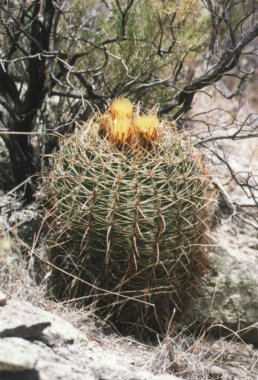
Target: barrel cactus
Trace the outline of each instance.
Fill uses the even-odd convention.
[[[87,122],[79,126],[76,133],[60,140],[60,150],[52,155],[53,165],[46,182],[48,201],[47,206],[51,221],[48,238],[49,258],[53,268],[52,285],[56,295],[62,298],[75,298],[92,305],[103,315],[122,329],[131,333],[142,328],[161,333],[165,332],[171,317],[182,313],[195,288],[195,278],[203,273],[206,263],[204,251],[205,235],[213,201],[210,191],[210,182],[206,173],[202,155],[194,151],[191,142],[178,134],[173,124],[166,121],[160,122],[155,114],[140,115],[127,99],[117,99],[103,115],[96,114]]]

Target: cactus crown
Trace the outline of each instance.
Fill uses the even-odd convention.
[[[137,141],[143,143],[149,143],[157,137],[157,134],[160,123],[156,115],[153,113],[142,115],[133,111],[133,106],[129,99],[123,98],[116,98],[101,118],[101,124],[107,136],[113,141],[117,143],[127,143],[131,144]]]
[[[135,332],[137,325],[160,332],[165,331],[174,311],[179,315],[185,307],[186,301],[194,286],[194,278],[201,275],[205,258],[202,247],[213,200],[209,191],[210,181],[205,173],[203,156],[195,152],[189,140],[181,137],[172,124],[164,121],[161,128],[159,121],[154,114],[139,115],[134,112],[130,102],[124,99],[115,101],[102,116],[97,114],[90,120],[82,125],[77,133],[61,141],[61,150],[53,155],[53,168],[46,180],[49,198],[48,206],[51,216],[51,224],[48,238],[49,250],[49,260],[53,263],[55,268],[60,267],[61,271],[54,271],[54,293],[60,297],[82,297],[93,304],[107,316],[131,332]]]

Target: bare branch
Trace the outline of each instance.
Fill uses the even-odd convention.
[[[189,84],[183,87],[182,91],[171,100],[162,105],[159,110],[159,115],[163,115],[168,113],[179,107],[174,116],[175,120],[179,118],[188,111],[191,107],[194,95],[200,90],[205,87],[216,82],[221,79],[223,75],[235,67],[237,64],[243,48],[249,43],[256,37],[258,36],[258,24],[257,24],[242,36],[240,40],[233,49],[224,51],[218,62],[214,66],[210,68],[202,75],[198,78],[194,80]]]

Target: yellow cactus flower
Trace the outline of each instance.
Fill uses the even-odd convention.
[[[128,118],[133,117],[133,106],[129,99],[123,98],[118,98],[114,100],[109,109],[109,111],[113,119],[118,118]]]
[[[144,115],[136,117],[135,122],[135,128],[138,133],[148,142],[152,141],[155,137],[156,137],[159,124],[159,120],[157,116],[154,114],[146,114],[148,115]]]
[[[116,98],[105,113],[100,118],[100,126],[104,129],[107,136],[113,141],[119,143],[129,142],[132,143],[140,136],[144,141],[151,142],[157,135],[159,124],[159,120],[155,114],[151,113],[140,116],[136,116],[133,111],[133,106],[129,99],[123,98]]]
[[[109,130],[109,135],[113,141],[120,143],[122,143],[126,141],[132,136],[133,124],[131,119],[126,117],[122,118],[117,118],[113,120],[111,118],[109,121],[109,127],[108,132]]]

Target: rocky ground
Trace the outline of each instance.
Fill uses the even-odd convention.
[[[16,379],[47,380],[51,379],[92,380],[106,379],[137,380],[153,379],[162,380],[177,379],[173,376],[167,375],[154,376],[151,372],[137,368],[129,358],[121,358],[110,350],[109,352],[101,345],[97,344],[86,335],[81,333],[70,324],[61,318],[25,302],[12,299],[0,307],[0,379]]]

